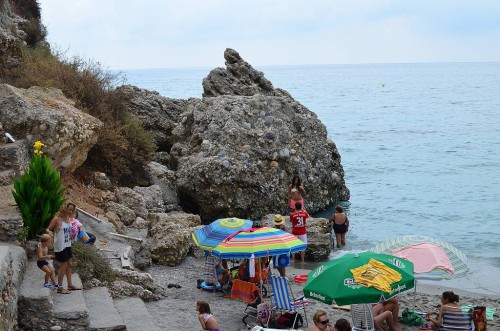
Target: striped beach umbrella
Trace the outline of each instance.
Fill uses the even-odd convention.
[[[465,275],[469,270],[467,263],[467,257],[460,251],[452,245],[442,240],[436,239],[431,237],[418,235],[409,235],[405,236],[397,237],[381,243],[370,249],[372,252],[387,254],[396,254],[405,250],[414,249],[418,249],[418,254],[420,258],[425,258],[426,254],[433,254],[430,252],[426,253],[425,248],[427,247],[436,246],[442,249],[451,263],[452,270],[446,270],[446,268],[435,268],[427,272],[415,273],[415,278],[417,279],[440,280],[444,278],[447,279],[460,277]],[[418,261],[411,261],[417,265]],[[420,244],[432,244],[425,246]]]
[[[258,258],[299,252],[306,249],[307,245],[293,235],[280,229],[265,227],[261,228],[252,228],[240,231],[230,236],[212,250],[212,254],[217,257],[224,259],[241,258]]]
[[[237,218],[223,218],[217,220],[202,228],[192,233],[192,238],[196,245],[202,249],[208,251],[210,251],[218,245],[225,239],[232,234],[245,229],[251,228],[254,223],[250,220]]]

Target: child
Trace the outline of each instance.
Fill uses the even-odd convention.
[[[218,327],[218,324],[216,319],[211,313],[210,308],[208,302],[200,300],[196,302],[196,310],[200,313],[198,318],[202,327],[203,330],[216,331],[220,331]]]
[[[40,243],[38,247],[38,256],[37,265],[41,270],[45,272],[45,276],[44,287],[49,288],[57,288],[59,287],[55,279],[55,275],[53,267],[48,263],[47,259],[53,259],[53,256],[48,254],[48,245],[50,241],[51,237],[47,234],[43,234],[40,238]],[[52,286],[49,282],[49,277],[52,282]]]

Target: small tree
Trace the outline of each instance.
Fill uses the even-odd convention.
[[[14,189],[12,193],[23,218],[24,227],[27,228],[28,235],[28,239],[33,239],[44,232],[50,221],[64,203],[62,183],[59,172],[54,170],[48,157],[44,156],[41,149],[45,146],[42,142],[36,141],[34,145],[34,153],[28,169],[19,180],[14,180]]]

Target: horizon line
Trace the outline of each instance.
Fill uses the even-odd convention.
[[[495,64],[500,63],[500,61],[430,61],[428,62],[384,62],[362,63],[341,63],[319,64],[277,64],[251,65],[255,68],[264,67],[293,67],[316,66],[345,66],[368,65],[401,65],[424,64],[461,64],[459,63],[468,64]],[[130,71],[131,70],[157,70],[162,69],[175,70],[198,69],[213,69],[221,66],[195,66],[191,67],[187,66],[181,66],[179,67],[155,67],[133,68],[109,68],[109,70],[117,71],[124,70]]]

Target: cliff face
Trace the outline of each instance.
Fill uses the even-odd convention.
[[[19,64],[21,56],[21,47],[25,33],[19,29],[19,25],[23,20],[22,18],[12,12],[9,2],[6,0],[0,0],[0,77],[4,71],[13,67]]]
[[[40,42],[44,41],[46,33],[46,29],[41,23],[41,17],[40,6],[36,0],[0,0],[0,81],[3,81],[3,76],[7,70],[17,66],[21,60],[21,46],[25,44],[32,46]]]
[[[300,175],[308,195],[304,197],[306,210],[315,212],[338,200],[349,200],[349,192],[344,181],[344,173],[336,146],[327,136],[327,130],[316,115],[291,97],[286,91],[274,88],[261,72],[254,69],[233,50],[229,49],[224,53],[227,68],[215,68],[203,81],[204,99],[173,100],[150,92],[128,86],[122,88],[129,97],[130,102],[126,106],[156,137],[158,146],[165,146],[156,158],[175,171],[175,186],[183,207],[202,216],[206,220],[227,216],[259,218],[268,213],[284,213],[287,205],[287,188],[294,174]]]

